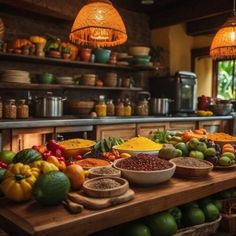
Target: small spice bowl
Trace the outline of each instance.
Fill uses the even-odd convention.
[[[121,171],[110,166],[106,166],[102,167],[95,167],[88,170],[88,176],[89,178],[93,178],[107,176],[116,177],[120,177],[121,175]]]
[[[84,182],[83,186],[83,190],[88,196],[92,197],[103,198],[107,198],[117,196],[119,196],[123,194],[129,189],[129,185],[128,181],[122,178],[116,177],[112,177],[108,176],[106,177],[99,177],[88,180]]]

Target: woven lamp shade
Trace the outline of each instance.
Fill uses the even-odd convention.
[[[82,45],[86,45],[94,47],[109,47],[119,45],[127,41],[126,29],[121,17],[110,1],[106,0],[89,0],[85,6],[79,11],[71,29],[70,38],[71,41]]]
[[[235,59],[236,57],[236,16],[231,16],[219,30],[214,37],[211,45],[210,52],[210,56],[214,59]]]

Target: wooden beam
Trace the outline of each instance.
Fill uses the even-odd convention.
[[[150,25],[151,29],[163,27],[168,26],[193,20],[206,17],[207,16],[211,15],[211,16],[225,13],[226,12],[231,12],[233,8],[233,1],[229,0],[215,0],[214,2],[211,0],[184,0],[179,3],[172,6],[174,7],[169,7],[164,10],[160,11],[156,11],[151,15],[150,20]]]
[[[219,28],[227,19],[230,15],[230,13],[226,13],[219,15],[193,21],[187,22],[186,27],[186,33],[191,36],[203,35],[210,34],[214,34]]]

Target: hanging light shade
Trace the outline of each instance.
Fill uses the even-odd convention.
[[[214,58],[215,59],[235,59],[236,57],[236,17],[234,14],[233,16],[229,18],[219,30],[214,37],[211,45],[210,52],[210,56]]]
[[[126,29],[121,17],[110,1],[106,0],[88,0],[87,4],[79,11],[73,24],[70,35],[70,39],[74,42],[83,45],[87,45],[95,47],[109,47],[119,45],[127,41],[127,36]]]

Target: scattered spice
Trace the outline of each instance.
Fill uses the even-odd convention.
[[[162,144],[156,143],[153,141],[145,137],[134,137],[136,138],[132,138],[122,144],[118,146],[119,149],[128,150],[147,150],[160,150],[162,148]]]
[[[138,156],[134,156],[129,158],[123,159],[116,164],[117,167],[120,168],[129,170],[144,171],[151,171],[162,170],[167,169],[173,167],[173,164],[165,160],[160,159],[157,155],[141,154],[136,155]]]
[[[214,141],[229,141],[233,140],[231,141],[236,141],[236,137],[234,136],[228,135],[230,134],[222,133],[210,133],[207,135],[208,139],[210,139]]]
[[[199,159],[188,157],[179,157],[177,158],[176,158],[172,160],[176,165],[188,167],[210,167],[211,165],[206,162],[198,160]]]
[[[99,179],[92,181],[89,183],[87,185],[88,188],[91,188],[99,190],[103,190],[115,188],[121,186],[121,184],[115,180],[110,178],[103,178]]]
[[[110,163],[108,161],[94,158],[88,158],[74,162],[77,164],[81,166],[85,169],[92,168],[92,167],[105,166],[110,165]]]
[[[94,168],[92,171],[93,174],[103,175],[116,174],[119,172],[118,170],[112,167],[102,167],[100,168]]]

